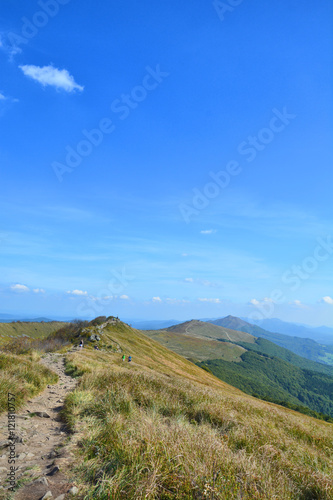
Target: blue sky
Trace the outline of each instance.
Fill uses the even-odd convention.
[[[332,226],[330,215],[332,184],[331,35],[332,9],[330,2],[249,1],[209,2],[149,1],[119,3],[87,0],[2,1],[0,27],[0,163],[1,167],[0,288],[0,313],[80,317],[114,313],[126,318],[183,319],[232,315],[272,317],[316,325],[332,325]]]

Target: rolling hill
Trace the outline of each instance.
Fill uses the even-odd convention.
[[[78,378],[77,388],[67,395],[61,412],[62,418],[71,432],[66,439],[73,457],[66,465],[66,470],[59,469],[74,479],[79,488],[79,497],[87,500],[128,499],[142,500],[147,499],[226,499],[297,500],[311,498],[329,500],[333,497],[332,424],[306,416],[286,408],[250,396],[215,377],[208,371],[199,367],[116,318],[110,317],[103,319],[99,318],[89,323],[68,325],[44,339],[45,347],[55,338],[70,342],[66,356],[66,372]],[[35,368],[28,360],[38,360],[35,352],[15,356],[15,364],[22,367],[24,377],[31,377]],[[15,367],[5,375],[7,383],[12,383],[14,393],[23,384]],[[229,343],[195,337],[194,341],[225,345]],[[0,367],[0,372],[12,363],[11,356],[3,353],[4,365]],[[80,338],[84,339],[85,347],[81,351],[76,347]],[[122,355],[132,355],[132,363],[122,361]],[[170,332],[171,339],[178,334]],[[41,382],[35,377],[36,384]]]
[[[60,328],[66,324],[65,322],[52,321],[46,322],[26,322],[16,321],[18,322],[4,323],[0,323],[0,345],[5,343],[14,338],[20,337],[39,338],[43,338],[47,336]]]
[[[241,341],[250,343],[255,341],[255,337],[251,334],[244,332],[240,331],[236,331],[227,327],[219,326],[198,320],[192,320],[179,324],[175,325],[165,329],[165,331],[177,333],[182,334],[182,333],[201,338],[231,341],[234,342]]]
[[[138,499],[151,498],[167,499],[216,498],[270,500],[274,498],[289,500],[311,498],[331,499],[333,492],[333,464],[327,457],[332,454],[331,425],[276,405],[256,399],[223,382],[140,332],[121,322],[106,322],[98,328],[89,326],[82,333],[87,339],[98,331],[100,351],[95,351],[87,340],[87,347],[81,352],[67,354],[67,370],[80,376],[78,388],[66,398],[64,416],[68,424],[75,433],[75,441],[80,445],[74,449],[76,458],[73,473],[80,485],[82,495],[87,499],[128,498]],[[120,361],[123,353],[133,355],[132,363]]]
[[[289,350],[274,343],[269,340],[243,332],[197,320],[192,320],[187,322],[172,326],[164,330],[159,330],[145,331],[146,335],[159,341],[164,345],[184,356],[197,360],[214,359],[207,353],[215,350],[216,354],[215,359],[219,358],[228,360],[222,355],[233,345],[238,358],[244,351],[242,349],[260,352],[268,355],[272,357],[277,357],[294,365],[300,368],[307,369],[333,376],[333,367],[305,359]],[[202,339],[201,343],[193,339]],[[214,339],[217,343],[209,344]],[[167,346],[166,341],[170,342]],[[228,324],[235,325],[232,322]]]
[[[267,397],[301,406],[307,406],[317,412],[333,416],[333,368],[301,357],[288,350],[260,337],[257,338],[247,333],[236,331],[216,325],[211,325],[197,320],[193,320],[162,330],[144,332],[150,337],[158,341],[165,346],[195,362],[199,362],[199,366],[209,368],[211,372],[223,380],[251,394],[255,393],[262,398]]]
[[[313,340],[308,338],[294,337],[278,333],[272,333],[256,325],[248,323],[238,317],[228,316],[227,317],[209,321],[212,324],[231,329],[234,329],[242,331],[258,337],[264,338],[299,355],[300,356],[313,361],[333,366],[333,346],[319,344]]]

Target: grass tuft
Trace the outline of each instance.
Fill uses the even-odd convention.
[[[14,354],[0,353],[0,412],[7,411],[8,393],[15,395],[15,405],[16,409],[20,408],[27,399],[37,394],[45,388],[47,384],[53,384],[57,382],[59,376],[37,362],[39,357],[38,353],[32,353],[28,356],[19,356]]]
[[[137,353],[135,364],[122,363],[116,354],[84,352],[68,356],[68,362],[83,374],[75,391],[66,398],[64,416],[71,428],[79,433],[78,462],[75,473],[83,486],[85,499],[209,499],[265,499],[269,500],[314,499],[328,500],[333,498],[333,446],[331,425],[251,397],[220,383],[208,373],[191,365],[185,360],[180,360],[177,369],[166,373],[165,366],[171,362],[164,357],[160,367],[150,368],[152,362],[145,348],[143,355]]]

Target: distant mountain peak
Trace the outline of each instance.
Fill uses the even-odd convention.
[[[235,330],[237,330],[241,327],[248,326],[252,326],[247,322],[238,317],[232,316],[233,315],[229,315],[225,317],[214,321],[213,323],[228,328]]]

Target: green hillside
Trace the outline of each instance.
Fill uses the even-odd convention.
[[[333,346],[328,346],[320,344],[311,339],[298,337],[293,337],[278,333],[273,333],[263,329],[256,325],[251,324],[239,318],[231,316],[227,316],[226,318],[221,318],[217,320],[211,321],[209,323],[227,328],[233,328],[257,337],[261,337],[289,350],[302,357],[319,363],[324,363],[333,366]]]
[[[318,372],[323,373],[327,375],[333,376],[333,367],[312,361],[304,358],[294,353],[289,350],[263,338],[259,337],[252,343],[239,342],[238,345],[243,347],[244,349],[266,354],[279,358],[292,364],[297,367]]]
[[[163,330],[149,331],[145,331],[146,335],[157,340],[167,347],[184,356],[196,360],[215,359],[219,358],[229,361],[240,361],[239,356],[246,350],[251,350],[277,357],[294,365],[300,368],[311,370],[333,376],[333,367],[303,358],[289,350],[261,337],[257,338],[246,332],[237,331],[196,320],[179,324]],[[238,318],[227,317],[232,319],[229,324],[235,325]],[[212,344],[213,339],[217,341]],[[214,356],[214,349],[217,354]],[[232,355],[236,355],[234,360]],[[231,348],[233,343],[234,349]]]
[[[201,361],[199,366],[208,368],[217,376],[226,382],[250,394],[254,393],[263,398],[269,397],[275,401],[290,403],[300,406],[307,406],[315,412],[332,415],[332,406],[333,368],[301,357],[288,350],[262,338],[256,338],[245,333],[224,329],[228,334],[229,342],[223,339],[219,341],[213,340],[212,336],[218,337],[222,335],[221,327],[216,327],[212,330],[200,321],[191,321],[162,330],[152,331],[146,331],[145,334],[158,341],[165,346],[195,362]],[[236,339],[250,338],[252,342],[236,341]],[[263,371],[261,375],[257,370],[256,361]]]
[[[255,393],[261,397],[268,397],[308,407],[316,411],[333,417],[333,377],[308,370],[301,369],[279,359],[263,354],[248,351],[241,355],[241,362],[236,364],[219,359],[200,362],[199,366],[209,368],[211,372],[222,380],[250,394]]]
[[[328,500],[333,497],[333,449],[331,424],[302,415],[293,411],[252,397],[225,383],[139,332],[120,322],[101,324],[98,329],[100,351],[94,351],[88,340],[91,333],[96,333],[96,327],[84,328],[86,347],[80,352],[67,354],[67,370],[81,376],[77,389],[66,398],[64,417],[75,434],[75,440],[79,446],[74,449],[76,459],[71,471],[80,485],[80,493],[86,500],[99,499],[189,499],[228,499],[297,500],[314,498]],[[133,363],[121,362],[122,354],[133,355]]]
[[[43,338],[47,336],[53,332],[57,330],[67,324],[64,322],[51,321],[49,322],[25,322],[17,321],[10,323],[0,323],[0,345],[5,343],[14,338],[25,336],[25,337],[36,338]]]
[[[331,500],[333,496],[333,457],[332,424],[306,416],[281,406],[257,399],[220,380],[212,374],[196,365],[113,317],[69,324],[37,344],[45,348],[58,340],[60,345],[70,342],[76,347],[80,338],[84,339],[85,349],[69,351],[66,356],[66,372],[78,378],[78,385],[66,398],[61,415],[71,433],[68,437],[68,445],[74,457],[62,472],[74,479],[79,488],[78,498],[89,500],[157,500],[190,500],[194,499],[223,500],[248,500],[256,498],[262,500],[299,500],[312,499]],[[3,388],[9,387],[15,393],[23,386],[22,400],[40,391],[45,384],[54,382],[49,371],[37,364],[38,356],[33,352],[23,355],[1,354],[3,362],[0,367],[0,375],[3,379]],[[195,338],[195,342],[205,342],[224,345],[229,343]],[[132,356],[132,363],[122,361],[123,354]]]

